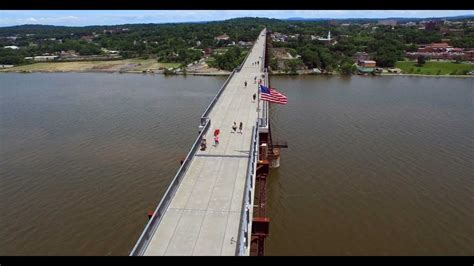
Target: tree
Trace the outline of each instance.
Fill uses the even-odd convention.
[[[349,75],[353,74],[354,70],[353,64],[349,63],[350,62],[346,62],[342,64],[340,68],[341,73],[345,75]]]
[[[289,69],[291,74],[297,74],[297,68],[299,68],[302,64],[303,63],[302,60],[298,59],[287,60],[287,65]]]
[[[455,60],[455,63],[460,63],[463,59],[464,58],[460,55],[457,55],[452,58]]]
[[[423,55],[419,55],[421,56],[418,56],[417,61],[417,65],[419,66],[423,66],[426,62],[426,60],[424,56]]]

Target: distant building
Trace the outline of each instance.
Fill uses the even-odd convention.
[[[331,41],[331,34],[329,30],[328,33],[327,38],[318,38],[319,41]]]
[[[423,47],[418,48],[418,52],[422,53],[431,52],[441,52],[446,51],[449,49],[454,47],[450,46],[448,43],[442,42],[444,43],[432,43]]]
[[[109,30],[104,30],[103,33],[106,34],[115,34],[120,32],[122,30],[116,29],[107,29]]]
[[[376,61],[370,60],[361,60],[359,65],[364,68],[375,68],[376,66]]]
[[[418,25],[414,22],[408,22],[402,25],[404,26],[411,27],[411,26],[415,26]]]
[[[270,35],[271,39],[272,37],[272,41],[277,42],[284,42],[288,40],[288,36],[287,35],[276,32],[271,34]]]
[[[55,55],[51,55],[53,56],[41,56],[27,57],[23,58],[26,60],[41,61],[52,61],[57,59],[59,57]]]
[[[376,62],[372,60],[361,60],[357,66],[357,70],[359,74],[366,74],[373,73],[375,72]]]
[[[378,23],[380,25],[395,26],[396,26],[397,22],[396,20],[379,20]]]
[[[9,49],[16,50],[20,48],[17,46],[5,46],[2,48]]]
[[[216,37],[215,36],[215,40],[220,41],[226,41],[230,39],[230,37],[226,34],[222,34],[224,35],[220,35]]]
[[[0,68],[10,68],[14,66],[15,65],[8,65],[0,64]]]
[[[94,37],[95,36],[89,35],[87,36],[83,36],[82,35],[81,40],[84,40],[88,42],[89,43],[93,41]]]
[[[440,32],[444,35],[448,34],[462,36],[464,35],[464,29],[456,29],[442,28]]]
[[[419,23],[425,26],[425,30],[430,31],[432,31],[436,29],[436,26],[442,25],[444,22],[441,20],[432,20],[428,21],[423,21]]]
[[[73,50],[70,50],[66,51],[61,51],[60,53],[60,57],[74,57],[78,56],[76,52]],[[102,49],[104,49],[103,47]]]
[[[211,48],[204,48],[203,51],[206,56],[212,55],[213,51],[213,49]]]
[[[244,47],[250,47],[254,44],[251,42],[249,42],[239,41],[238,44],[239,46]]]
[[[119,51],[115,50],[109,50],[105,48],[101,48],[101,51],[107,54],[112,55],[118,55],[119,53]]]
[[[474,50],[468,50],[470,51],[466,51],[465,53],[467,60],[472,61],[474,61]]]
[[[327,44],[333,43],[333,39],[331,38],[331,34],[329,30],[328,33],[327,38],[320,37],[316,40],[323,42]]]
[[[354,60],[360,65],[362,61],[369,60],[369,56],[368,53],[364,52],[356,52],[354,56]]]

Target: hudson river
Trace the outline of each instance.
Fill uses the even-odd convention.
[[[268,212],[271,219],[270,234],[266,247],[266,255],[474,255],[474,79],[407,77],[337,77],[309,76],[287,77],[271,77],[271,85],[288,96],[289,102],[286,106],[271,106],[271,118],[273,139],[288,141],[289,148],[281,150],[281,168],[271,171],[268,187]],[[0,255],[128,255],[148,221],[147,211],[155,208],[197,135],[199,118],[226,78],[213,77],[78,73],[19,74],[9,73],[0,76]]]

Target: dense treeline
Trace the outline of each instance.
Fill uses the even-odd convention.
[[[225,47],[233,42],[244,41],[254,41],[269,19],[246,18],[244,19],[235,19],[219,22],[197,23],[153,24],[131,24],[111,26],[65,27],[34,25],[28,25],[0,28],[0,47],[12,45],[20,46],[20,50],[13,50],[0,48],[0,63],[9,63],[18,64],[24,62],[23,57],[63,51],[73,50],[81,55],[98,55],[102,53],[101,48],[119,51],[123,58],[142,57],[153,57],[163,62],[178,62],[184,64],[198,60],[202,57],[201,49]],[[217,41],[213,38],[226,33],[230,37],[228,41]],[[88,42],[80,38],[94,36],[92,41]],[[7,38],[12,36],[18,37],[15,41]]]
[[[210,66],[225,70],[231,71],[242,63],[247,54],[243,52],[241,48],[234,46],[227,50],[224,54],[215,56],[215,60],[210,62]]]
[[[463,36],[453,33],[441,34],[439,25],[433,30],[421,30],[416,27],[370,25],[366,26],[361,24],[377,22],[369,19],[351,20],[352,25],[344,26],[337,24],[333,25],[327,21],[287,21],[274,19],[252,18],[241,18],[217,22],[196,23],[152,24],[129,24],[113,26],[65,27],[34,25],[28,25],[0,28],[0,47],[14,45],[21,48],[17,50],[0,48],[0,64],[25,64],[24,57],[57,53],[61,51],[73,50],[80,55],[104,55],[104,49],[119,51],[122,58],[155,58],[161,62],[172,62],[186,64],[199,60],[203,56],[202,48],[227,48],[240,41],[254,41],[265,26],[271,31],[291,35],[300,35],[285,42],[273,42],[272,46],[286,48],[294,56],[301,57],[287,63],[290,70],[304,66],[308,68],[320,68],[329,71],[342,68],[349,69],[348,65],[353,62],[352,58],[356,52],[367,52],[381,67],[392,67],[397,60],[402,60],[406,51],[416,51],[417,45],[440,41],[445,38],[449,39],[450,45],[463,48],[474,48],[474,29],[465,25],[455,27],[464,30]],[[215,55],[214,61],[211,65],[228,70],[241,63],[245,55],[241,49],[232,48],[222,55]],[[336,45],[326,45],[316,40],[311,40],[311,36],[326,36],[329,30],[337,41]],[[226,33],[230,38],[226,41],[216,41],[215,37]],[[272,60],[269,64],[276,66],[276,62]]]
[[[354,24],[348,26],[332,25],[327,21],[309,22],[292,22],[283,21],[271,24],[268,28],[273,31],[288,35],[295,35],[300,34],[298,38],[290,39],[286,42],[274,42],[272,47],[283,48],[288,48],[290,53],[297,51],[307,68],[321,68],[328,71],[335,69],[349,71],[353,62],[353,57],[356,52],[367,52],[371,58],[377,61],[377,65],[383,67],[393,67],[398,60],[403,60],[405,52],[412,52],[417,50],[417,45],[441,41],[446,38],[451,46],[463,48],[474,48],[474,27],[463,26],[457,27],[464,30],[464,35],[460,36],[453,33],[441,34],[439,25],[433,30],[421,30],[416,27],[372,25],[368,27]],[[337,41],[336,45],[326,45],[316,40],[312,41],[309,36],[326,36],[329,30]],[[269,63],[276,68],[276,62]],[[375,22],[370,20],[365,22]],[[358,22],[362,24],[363,20]]]

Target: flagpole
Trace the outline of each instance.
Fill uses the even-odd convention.
[[[257,108],[257,112],[261,111],[260,110],[260,85],[258,85],[257,100],[258,105]],[[259,114],[256,115],[259,117]]]

